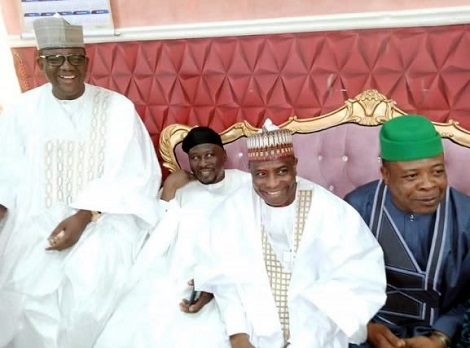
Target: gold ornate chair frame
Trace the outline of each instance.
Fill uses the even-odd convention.
[[[295,116],[291,117],[278,127],[291,130],[294,133],[312,133],[347,123],[353,123],[365,126],[377,126],[392,118],[407,114],[398,108],[395,101],[387,98],[387,97],[375,90],[367,90],[352,99],[346,100],[343,106],[327,114],[316,117],[304,119],[299,119]],[[164,128],[160,136],[159,146],[161,156],[163,160],[163,166],[173,172],[180,168],[174,151],[175,147],[182,141],[191,128],[190,126],[179,124],[173,124]],[[443,138],[448,138],[457,143],[466,147],[470,147],[470,132],[460,127],[457,122],[452,121],[448,123],[439,123],[433,122],[437,130]],[[243,121],[237,123],[220,133],[222,140],[224,144],[230,143],[242,137],[248,136],[259,131],[259,128],[254,127],[247,122]]]

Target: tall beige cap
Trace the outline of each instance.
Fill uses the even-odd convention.
[[[72,25],[61,17],[52,16],[50,17],[46,17],[35,20],[33,23],[38,49],[53,48],[68,48],[85,47],[83,36],[83,27],[78,25]]]

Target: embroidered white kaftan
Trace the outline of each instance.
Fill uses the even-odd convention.
[[[212,219],[208,231],[200,241],[202,257],[196,269],[196,285],[199,289],[214,293],[229,335],[237,333],[248,333],[252,344],[258,348],[280,348],[285,344],[274,299],[270,287],[263,256],[261,232],[263,227],[270,236],[274,250],[284,267],[291,269],[288,297],[290,332],[289,342],[293,348],[346,348],[349,342],[363,342],[366,338],[366,324],[385,302],[385,276],[382,250],[355,209],[321,187],[303,179],[297,177],[297,190],[312,190],[312,200],[296,255],[292,258],[283,258],[281,251],[290,239],[282,237],[283,230],[286,235],[290,235],[294,226],[290,225],[290,229],[282,222],[291,215],[281,213],[291,208],[276,208],[280,213],[269,212],[269,222],[265,221],[266,209],[260,209],[264,204],[253,190],[241,190],[217,209],[217,216]]]
[[[129,291],[120,302],[94,348],[151,348],[156,347],[201,348],[214,347],[221,348],[230,347],[227,336],[217,306],[213,300],[206,305],[197,313],[185,313],[179,310],[179,304],[183,298],[189,299],[192,287],[187,284],[194,276],[194,267],[197,257],[195,246],[199,237],[205,219],[216,214],[213,208],[232,195],[242,186],[251,186],[251,175],[237,170],[225,170],[225,177],[220,183],[205,185],[197,181],[192,182],[177,191],[175,198],[169,202],[167,213],[153,232],[140,253],[132,271]]]
[[[119,94],[102,88],[86,84],[84,95],[74,100],[58,100],[52,95],[50,83],[22,94],[18,101],[5,109],[0,116],[0,203],[9,209],[0,234],[0,317],[3,325],[0,331],[0,347],[40,347],[81,348],[91,347],[106,320],[127,278],[129,270],[147,232],[157,222],[158,206],[157,193],[160,185],[161,173],[152,142],[131,101]],[[77,243],[65,251],[46,251],[48,236],[62,220],[75,213],[79,209],[103,212],[98,222],[90,222]]]

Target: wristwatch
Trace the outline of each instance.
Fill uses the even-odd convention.
[[[435,338],[441,342],[442,342],[444,348],[450,348],[451,346],[451,341],[449,338],[449,337],[442,333],[437,331],[433,331],[430,335],[430,336]]]

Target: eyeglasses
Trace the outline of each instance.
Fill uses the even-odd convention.
[[[52,67],[58,67],[62,66],[65,62],[66,58],[71,65],[76,66],[82,66],[86,64],[87,58],[85,55],[81,54],[72,54],[65,56],[61,54],[57,54],[55,55],[40,55],[39,57],[46,60],[47,64],[51,66]]]

